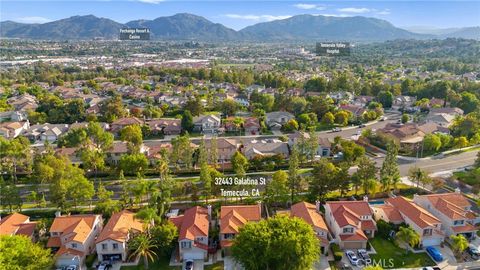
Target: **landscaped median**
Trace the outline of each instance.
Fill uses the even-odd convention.
[[[370,240],[370,244],[372,245],[376,252],[376,254],[372,254],[371,257],[374,263],[381,265],[384,269],[405,268],[415,268],[428,266],[432,266],[436,265],[426,252],[416,253],[409,251],[408,252],[404,249],[400,248],[395,242],[391,240],[387,240],[378,236]]]

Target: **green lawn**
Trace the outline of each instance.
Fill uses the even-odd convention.
[[[410,252],[406,253],[406,250],[399,247],[392,241],[386,240],[379,237],[375,237],[374,239],[370,240],[370,242],[378,254],[371,255],[372,260],[376,263],[382,264],[384,268],[388,269],[401,268],[411,268],[428,266],[432,266],[436,265],[429,256],[425,253],[414,253]]]
[[[224,268],[224,263],[222,262],[218,262],[216,263],[211,265],[207,265],[203,268],[206,270],[223,270]]]
[[[149,261],[148,269],[151,270],[180,270],[181,268],[180,266],[174,267],[169,266],[169,258],[168,258],[164,256],[158,258],[153,262]],[[137,266],[123,266],[122,265],[121,270],[142,270],[146,269],[143,264],[143,258],[142,258]]]

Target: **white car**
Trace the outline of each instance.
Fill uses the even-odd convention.
[[[350,250],[346,250],[345,253],[351,264],[355,266],[358,266],[360,261],[356,255],[355,252],[354,252]]]

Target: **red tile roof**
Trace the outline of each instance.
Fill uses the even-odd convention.
[[[250,221],[259,221],[261,218],[261,210],[259,205],[239,205],[237,206],[222,206],[220,213],[220,233],[238,233],[240,228]]]
[[[291,216],[298,217],[304,220],[311,225],[317,228],[324,230],[328,232],[328,228],[322,216],[317,210],[315,205],[305,202],[299,202],[299,203],[292,205],[290,213],[291,213]]]
[[[464,209],[472,207],[470,203],[461,193],[453,192],[454,193],[449,193],[428,195],[420,196],[428,199],[434,207],[448,217],[452,219],[463,219],[461,218],[473,219],[478,215],[471,211]]]
[[[135,218],[135,214],[126,210],[120,212],[114,213],[105,226],[96,241],[98,243],[108,239],[114,240],[120,242],[125,242],[131,229],[137,232],[142,232],[143,230],[144,223],[139,220]]]
[[[208,236],[209,228],[209,224],[208,209],[197,206],[187,209],[183,215],[169,219],[179,228],[179,240],[185,239],[194,240],[199,236]]]
[[[13,213],[5,217],[0,220],[0,235],[12,235],[16,234],[19,229],[21,225],[29,221],[29,217],[18,213]]]
[[[421,228],[425,228],[431,226],[442,223],[438,219],[426,210],[419,206],[409,199],[402,196],[397,196],[399,197],[385,199],[385,202],[395,207],[398,211],[411,220]]]

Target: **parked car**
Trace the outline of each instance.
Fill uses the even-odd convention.
[[[68,270],[77,270],[77,266],[75,265],[70,265],[65,269]]]
[[[365,263],[367,265],[371,263],[371,259],[368,254],[366,250],[364,249],[359,249],[357,252],[359,258],[363,260]]]
[[[388,119],[388,117],[384,116],[385,117],[382,117],[381,116],[380,121],[384,121]]]
[[[353,269],[350,265],[346,264],[344,264],[339,268],[342,270],[353,270]]]
[[[187,262],[186,260],[185,269],[183,270],[193,270],[194,263],[193,260],[188,260]]]
[[[439,250],[436,248],[431,246],[426,248],[427,253],[436,261],[439,262],[443,261],[443,257]]]
[[[467,248],[467,250],[468,254],[469,254],[475,259],[480,258],[480,250],[476,247],[474,245],[470,244]]]
[[[358,258],[353,251],[349,250],[348,250],[346,251],[345,252],[345,253],[347,257],[352,265],[357,266],[359,265],[359,260]]]
[[[100,264],[99,264],[97,268],[97,270],[107,270],[111,268],[111,264],[104,262]]]
[[[367,126],[365,124],[361,124],[357,127],[359,128],[363,128]]]
[[[334,132],[338,132],[342,131],[342,129],[337,127],[335,128],[334,128],[330,131]]]

